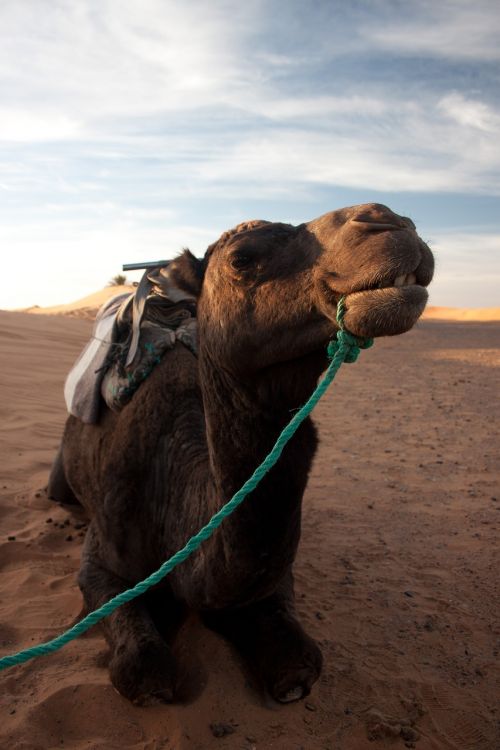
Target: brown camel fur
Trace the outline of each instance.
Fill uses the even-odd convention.
[[[198,297],[199,358],[179,343],[165,357],[120,414],[105,410],[99,425],[87,425],[69,416],[49,486],[50,495],[61,500],[78,499],[91,517],[78,581],[89,611],[150,574],[182,546],[234,494],[262,460],[293,413],[309,396],[326,364],[326,345],[336,330],[336,305],[341,295],[346,295],[345,326],[359,336],[395,335],[410,329],[422,313],[433,272],[433,258],[411,221],[376,203],[337,210],[299,227],[254,220],[224,234],[199,260],[186,250],[170,267],[176,284]],[[283,703],[307,695],[320,673],[322,658],[318,646],[303,630],[295,614],[292,569],[301,530],[301,503],[317,441],[314,424],[307,418],[285,450],[280,461],[248,499],[194,555],[173,571],[153,593],[120,608],[103,622],[111,650],[110,672],[113,684],[124,695],[138,704],[172,700],[176,687],[176,669],[167,637],[180,604],[199,611],[205,623],[232,641],[265,691]]]

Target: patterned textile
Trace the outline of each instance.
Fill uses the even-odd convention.
[[[118,411],[130,400],[137,389],[161,360],[162,356],[179,341],[196,354],[197,335],[196,307],[194,298],[172,285],[168,276],[168,266],[146,272],[134,293],[118,295],[107,302],[98,312],[91,339],[82,352],[66,379],[64,393],[68,412],[86,423],[98,423],[103,399],[109,408]]]

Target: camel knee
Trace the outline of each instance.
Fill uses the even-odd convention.
[[[123,585],[118,585],[118,580],[102,567],[94,562],[90,559],[84,557],[77,577],[77,582],[86,603],[89,608],[96,608],[127,588]]]

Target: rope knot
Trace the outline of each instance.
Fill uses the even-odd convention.
[[[356,336],[345,329],[343,322],[345,311],[345,297],[341,297],[338,303],[337,310],[337,322],[340,328],[336,334],[336,338],[331,340],[328,346],[328,358],[332,360],[336,353],[341,350],[344,352],[344,362],[349,363],[354,363],[357,359],[361,349],[366,349],[372,346],[374,342],[371,338],[364,339]]]

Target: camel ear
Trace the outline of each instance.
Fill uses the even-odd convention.
[[[200,296],[205,270],[205,265],[204,261],[197,258],[187,249],[184,249],[183,253],[169,264],[168,269],[168,276],[172,283],[179,288],[195,297]]]

